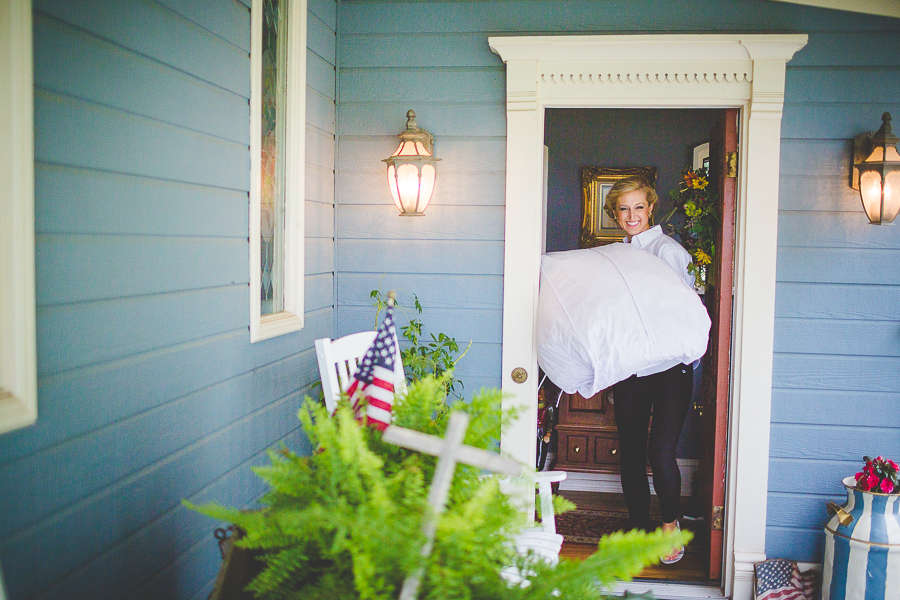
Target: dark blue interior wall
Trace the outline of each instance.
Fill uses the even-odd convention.
[[[253,344],[249,342],[249,255],[248,240],[250,40],[249,1],[34,0],[37,332],[39,415],[35,426],[0,436],[0,558],[10,599],[207,598],[221,560],[212,532],[218,524],[181,506],[182,499],[248,507],[265,490],[249,467],[266,462],[266,449],[282,443],[304,451],[296,414],[302,398],[318,378],[312,340],[333,333],[333,195],[335,3],[330,0],[310,1],[307,136],[308,143],[306,327],[300,332]]]
[[[765,0],[636,0],[628,3],[548,0],[409,2],[343,0],[339,9],[337,232],[337,292],[339,329],[343,333],[372,327],[367,291],[379,285],[416,290],[436,310],[431,327],[476,343],[460,369],[468,381],[498,386],[500,378],[505,147],[505,68],[486,43],[490,35],[634,33],[807,33],[810,41],[788,65],[783,131],[781,181],[772,427],[766,554],[809,561],[820,559],[825,500],[841,494],[840,478],[856,471],[862,452],[900,455],[900,411],[891,409],[900,398],[900,319],[894,307],[900,304],[900,227],[869,227],[847,182],[849,140],[860,132],[877,129],[882,111],[900,114],[900,54],[886,49],[900,48],[900,21],[892,19]],[[398,219],[388,196],[380,160],[392,153],[406,111],[414,108],[421,124],[437,136],[436,154],[442,157],[434,200],[425,219]]]
[[[681,182],[681,170],[692,165],[694,147],[708,141],[719,111],[710,109],[548,109],[545,113],[545,144],[549,149],[547,214],[547,252],[579,248],[582,223],[582,167],[655,167],[657,171],[657,192],[659,199],[655,212],[655,221],[658,225],[672,208],[670,193]]]

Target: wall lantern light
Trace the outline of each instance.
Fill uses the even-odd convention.
[[[416,115],[413,110],[408,110],[406,130],[398,135],[401,141],[399,146],[389,158],[383,160],[387,165],[387,179],[393,199],[400,212],[400,216],[424,216],[424,212],[433,194],[436,177],[435,163],[441,160],[433,155],[434,136],[425,130],[418,127],[415,119]]]
[[[900,157],[896,145],[899,138],[892,133],[890,112],[882,115],[882,125],[878,132],[861,134],[854,139],[854,150],[851,186],[860,191],[863,207],[872,224],[890,224],[900,211]]]

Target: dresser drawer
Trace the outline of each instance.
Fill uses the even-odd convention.
[[[620,464],[618,435],[598,435],[593,438],[594,444],[594,462],[600,464],[612,464],[616,465]]]
[[[559,436],[559,454],[556,468],[560,470],[566,470],[592,472],[617,472],[620,463],[619,456],[618,436],[616,432],[607,429],[601,430],[583,427],[569,427],[560,425],[557,429]]]
[[[558,458],[559,462],[564,462],[568,464],[579,464],[583,465],[588,463],[589,459],[588,457],[590,448],[588,444],[589,436],[583,435],[567,435],[565,438],[565,456]]]

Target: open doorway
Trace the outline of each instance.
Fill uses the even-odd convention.
[[[544,142],[547,154],[545,240],[548,252],[572,250],[599,242],[586,242],[584,229],[583,174],[597,170],[624,169],[653,170],[658,198],[654,223],[662,225],[664,233],[670,233],[680,217],[672,215],[673,201],[669,193],[680,186],[684,167],[698,168],[698,148],[721,145],[721,137],[712,133],[723,125],[727,109],[678,109],[548,108],[545,112]],[[562,531],[568,539],[563,553],[575,557],[591,552],[600,536],[622,529],[628,521],[619,478],[618,443],[612,395],[605,391],[587,400],[576,394],[544,394],[559,401],[557,469],[568,472],[568,479],[561,484],[560,494],[572,500],[579,509],[563,518]],[[715,416],[703,394],[715,393],[708,383],[719,379],[715,373],[704,375],[702,366],[695,371],[693,397],[676,453],[682,477],[682,527],[694,531],[695,539],[682,561],[673,565],[647,569],[641,576],[652,579],[688,582],[718,582],[722,548],[710,539],[712,492],[709,488],[715,466],[707,447],[715,446],[715,439]],[[728,253],[728,269],[722,269],[731,289],[732,253]],[[606,234],[600,243],[615,240],[615,227],[612,232],[600,229]],[[707,370],[719,368],[715,361],[706,360]],[[730,315],[726,342],[730,345]],[[721,368],[728,372],[730,365],[726,362]],[[724,453],[724,435],[719,443]],[[654,495],[655,516],[659,517]]]
[[[743,144],[735,162],[740,185],[736,188],[734,306],[731,382],[728,391],[728,459],[722,484],[728,483],[723,508],[727,525],[723,533],[723,576],[719,585],[678,587],[677,592],[706,597],[745,599],[752,598],[754,563],[765,559],[768,462],[759,456],[768,446],[770,427],[778,209],[781,118],[787,61],[808,42],[803,34],[646,34],[642,35],[586,35],[490,37],[487,42],[506,64],[507,155],[501,377],[505,408],[519,410],[519,417],[501,432],[501,451],[527,464],[535,458],[534,424],[537,418],[535,320],[539,288],[544,110],[562,107],[631,108],[723,107],[739,109]],[[613,588],[618,591],[675,593],[675,589],[643,584],[625,584]]]

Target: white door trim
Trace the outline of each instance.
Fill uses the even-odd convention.
[[[521,417],[504,432],[501,441],[503,452],[525,463],[533,462],[537,403],[535,331],[541,244],[542,160],[545,107],[663,108],[737,107],[741,109],[738,200],[735,243],[735,299],[726,513],[725,560],[722,593],[737,600],[752,598],[753,563],[764,559],[773,344],[780,134],[786,63],[807,41],[807,35],[644,35],[489,37],[490,48],[507,64],[507,154],[502,378],[505,407],[521,407]],[[524,367],[530,376],[526,385],[514,383],[510,374],[515,367]]]

